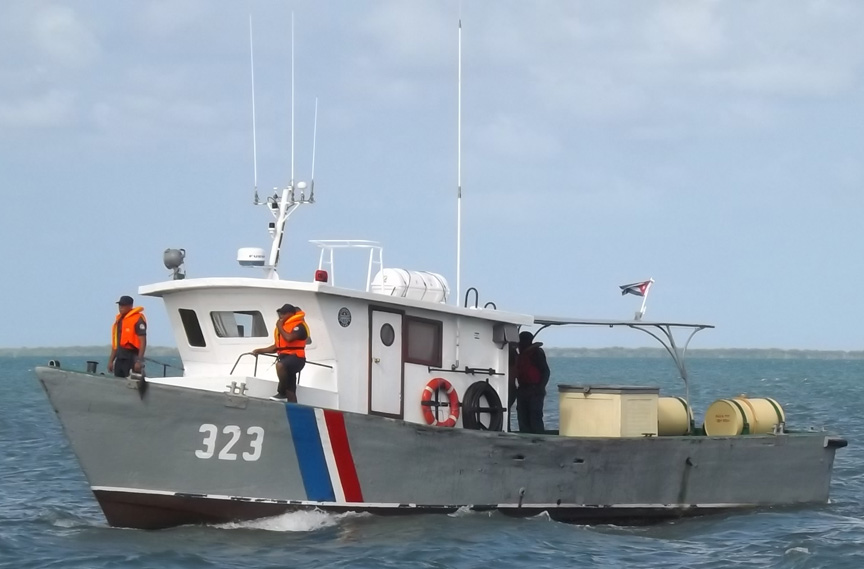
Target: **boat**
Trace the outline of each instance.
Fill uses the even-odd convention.
[[[695,333],[711,326],[661,321],[583,319],[516,314],[476,303],[449,304],[447,282],[438,274],[383,267],[381,246],[371,241],[316,241],[322,259],[308,282],[273,279],[273,267],[254,260],[262,255],[241,250],[241,262],[261,264],[268,274],[259,278],[179,278],[139,287],[140,294],[163,299],[184,368],[179,376],[122,379],[50,365],[35,370],[110,526],[158,529],[181,524],[226,522],[272,516],[299,509],[384,514],[452,512],[460,508],[524,516],[546,512],[554,520],[583,523],[643,523],[716,512],[774,506],[827,503],[835,451],[847,442],[832,433],[787,430],[781,410],[766,422],[747,398],[728,399],[713,434],[707,425],[695,427],[686,396],[680,398],[686,416],[677,434],[663,434],[658,389],[632,386],[560,386],[561,426],[542,435],[510,432],[504,420],[509,393],[510,348],[522,328],[566,325],[617,326],[646,331],[664,343],[687,386],[686,347],[676,344],[675,331]],[[303,309],[312,334],[306,349],[308,361],[298,380],[297,404],[272,401],[276,380],[272,359],[250,353],[270,340],[277,308],[287,301]],[[369,253],[369,273],[379,267],[364,291],[338,287],[330,277],[335,249],[359,249]],[[282,213],[298,204],[289,187],[276,207]],[[737,421],[728,419],[735,408],[742,409]],[[569,416],[565,398],[576,405]]]
[[[836,433],[788,430],[781,406],[771,398],[732,397],[715,402],[697,426],[689,400],[686,352],[691,338],[711,325],[642,319],[604,320],[507,312],[491,303],[481,306],[476,288],[452,296],[447,279],[438,273],[384,266],[382,245],[366,240],[314,240],[320,259],[304,281],[279,278],[278,263],[286,222],[296,208],[315,203],[314,177],[310,184],[294,181],[260,202],[273,214],[270,249],[240,248],[236,261],[262,274],[250,277],[189,277],[183,268],[184,250],[167,249],[164,260],[171,279],[139,287],[138,294],[162,299],[182,363],[182,373],[118,378],[98,373],[94,364],[86,370],[64,369],[56,362],[34,370],[110,526],[153,529],[182,525],[250,520],[301,510],[389,515],[448,513],[463,509],[524,517],[545,513],[553,520],[574,523],[639,524],[721,512],[828,503],[835,451],[848,443]],[[513,367],[511,355],[520,331],[570,325],[627,328],[648,333],[663,344],[682,378],[684,395],[661,397],[657,387],[625,385],[559,385],[560,425],[543,433],[512,433],[507,417]],[[297,403],[270,400],[277,382],[272,356],[251,353],[271,341],[278,308],[287,302],[303,309],[311,333],[306,347],[307,363],[298,380]],[[368,258],[365,287],[356,289],[335,284],[337,254],[361,254]]]

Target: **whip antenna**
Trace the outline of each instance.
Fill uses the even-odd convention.
[[[461,212],[461,199],[462,195],[461,172],[461,113],[462,59],[462,26],[460,17],[458,31],[458,60],[457,101],[457,253],[456,288],[455,303],[458,307],[461,297]]]
[[[309,199],[310,203],[314,203],[314,181],[315,159],[316,153],[317,131],[318,102],[317,96],[315,100],[315,105],[313,127],[313,137],[312,158]]]
[[[250,13],[249,20],[250,50],[250,64],[251,76],[252,98],[252,117],[253,151],[253,169],[254,191],[254,205],[259,205],[259,198],[257,190],[257,142],[256,123],[255,100],[254,62],[253,32],[252,23],[252,16]]]
[[[294,110],[295,102],[295,67],[294,44],[294,14],[292,10],[291,17],[291,169],[290,186],[293,192],[295,182],[294,173],[294,157],[295,135],[295,114]]]

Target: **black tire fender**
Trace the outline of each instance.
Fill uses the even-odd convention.
[[[503,427],[505,409],[497,392],[492,385],[485,381],[477,381],[470,385],[465,392],[462,403],[462,414],[463,428],[477,430],[501,431]],[[488,414],[488,424],[483,424],[483,418]],[[486,405],[482,404],[485,397]]]

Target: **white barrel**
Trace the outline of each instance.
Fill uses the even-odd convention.
[[[373,279],[370,289],[373,292],[390,296],[404,297],[407,290],[410,279],[407,271],[403,269],[391,268],[386,268],[378,272]]]
[[[439,274],[426,271],[418,271],[419,274],[423,280],[425,285],[425,293],[423,297],[424,301],[441,303],[446,302],[449,295],[449,287],[445,278]]]
[[[375,293],[430,302],[445,302],[449,293],[449,289],[446,279],[439,274],[426,271],[415,271],[396,268],[385,268],[375,275],[370,286],[370,290]]]
[[[426,293],[426,283],[421,274],[417,271],[406,270],[408,283],[404,296],[406,298],[417,300],[423,300]]]

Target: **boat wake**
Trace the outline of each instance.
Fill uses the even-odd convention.
[[[451,518],[498,518],[504,520],[512,520],[513,518],[495,510],[474,510],[469,506],[462,506],[453,512],[446,515]],[[553,521],[551,517],[547,511],[543,511],[531,516],[526,516],[524,519],[544,521]]]
[[[446,515],[450,517],[456,518],[460,518],[468,516],[480,515],[489,516],[491,512],[479,512],[472,510],[467,506],[461,506],[455,511]]]
[[[86,515],[79,515],[68,510],[51,507],[45,510],[37,518],[53,527],[62,530],[72,530],[107,527],[105,521]]]
[[[220,529],[252,529],[279,532],[312,532],[336,526],[343,520],[370,516],[370,514],[349,512],[337,514],[315,510],[311,511],[295,511],[268,518],[239,522],[232,522],[221,524],[215,524],[211,526]]]

